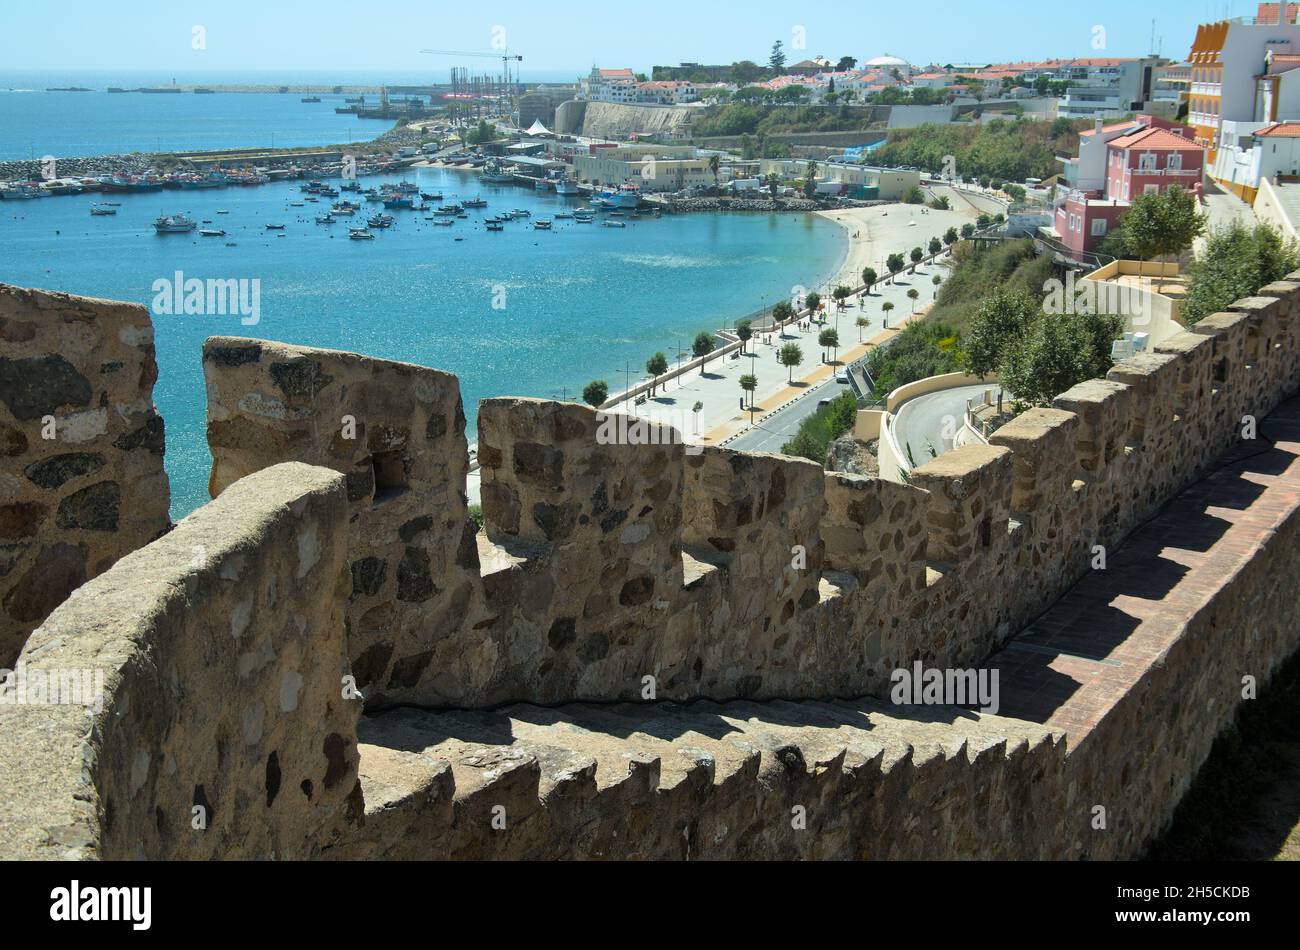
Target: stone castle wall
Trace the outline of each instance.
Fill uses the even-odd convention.
[[[17,736],[0,765],[1,818],[27,830],[4,855],[288,855],[354,857],[1133,857],[1164,824],[1238,703],[1243,672],[1264,679],[1300,642],[1293,592],[1300,581],[1299,419],[1261,472],[1204,476],[1300,382],[1300,279],[1273,285],[1000,429],[992,445],[960,448],[914,471],[910,486],[833,473],[799,460],[706,447],[689,453],[658,428],[612,444],[586,407],[525,399],[485,400],[478,415],[484,532],[466,530],[464,420],[454,378],[418,367],[259,341],[214,338],[205,348],[215,501],[81,590],[31,637],[21,659],[50,664],[71,649],[110,659],[112,717],[97,718],[94,769],[68,772],[78,719],[0,706],[0,733]],[[1221,530],[1213,562],[1180,566],[1161,588],[1128,595],[1133,623],[1108,648],[1123,661],[1111,666],[1039,644],[1032,630],[1106,629],[1114,607],[1087,585],[1142,572],[1121,559],[1184,528],[1160,506],[1196,478],[1199,492],[1238,491],[1200,509],[1250,511]],[[1005,671],[1010,689],[1000,716],[953,707],[900,708],[881,701],[891,671],[917,661],[936,668],[987,665]],[[311,708],[267,738],[243,710],[288,671],[304,676]],[[260,569],[245,574],[223,553],[207,569],[180,564],[198,527],[237,533],[239,553]],[[198,843],[171,834],[173,816],[197,801],[197,775],[226,826]],[[331,794],[264,812],[273,770],[289,792],[323,769]],[[206,790],[234,753],[237,732],[247,747],[217,806]],[[341,702],[336,679],[351,668],[372,712],[356,726],[361,702]],[[1104,836],[1089,825],[1098,804],[1112,816]],[[270,665],[264,677],[239,681],[254,657]],[[1033,698],[1061,694],[1050,716],[1039,716]],[[319,572],[289,584],[313,550]],[[241,637],[269,639],[269,648],[242,651]],[[40,774],[61,775],[36,801]],[[499,806],[511,817],[503,832],[490,823]],[[1118,560],[1106,571],[1091,570],[1098,555]],[[215,537],[209,551],[237,547]]]
[[[77,587],[108,569],[119,558],[153,540],[169,528],[169,485],[163,469],[164,427],[151,399],[157,374],[152,325],[147,310],[141,306],[24,289],[0,284],[0,669],[9,667],[32,630]]]
[[[0,824],[5,858],[303,858],[316,856],[361,816],[356,730],[362,704],[342,697],[347,669],[342,610],[347,591],[346,532],[349,513],[343,478],[326,469],[290,463],[253,474],[180,523],[167,536],[121,559],[114,568],[80,588],[33,633],[19,658],[30,692],[43,673],[61,681],[75,671],[99,671],[103,690],[100,703],[41,705],[32,691],[26,703],[0,704]]]
[[[466,529],[459,399],[453,378],[427,370],[334,352],[230,339],[212,339],[206,349],[215,491],[251,470],[292,459],[335,467],[356,484],[349,646],[372,710],[398,701],[433,707],[485,708],[513,702],[857,697],[885,690],[891,671],[918,660],[935,667],[966,667],[983,659],[1089,570],[1092,563],[1239,438],[1243,415],[1264,416],[1296,382],[1293,302],[1300,287],[1284,281],[1113,369],[1108,379],[1086,382],[999,430],[992,444],[955,450],[913,471],[909,486],[826,472],[805,460],[679,444],[668,429],[601,428],[606,418],[583,406],[526,399],[489,399],[480,406],[478,442],[485,532],[474,537]],[[378,497],[370,486],[381,453],[420,482],[399,499]],[[419,380],[432,395],[438,439],[428,439],[427,410],[411,415]],[[369,433],[347,442],[337,434],[345,415]],[[426,601],[403,594],[403,578],[415,578]]]

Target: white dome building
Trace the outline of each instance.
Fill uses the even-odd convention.
[[[896,68],[905,80],[911,77],[911,66],[906,60],[886,54],[868,60],[863,64],[863,68],[889,71]]]

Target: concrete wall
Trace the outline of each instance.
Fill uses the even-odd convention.
[[[150,314],[141,306],[21,289],[0,283],[0,668],[9,665],[32,630],[78,586],[108,569],[120,557],[156,538],[169,527],[169,484],[163,468],[164,427],[151,399],[157,374]]]

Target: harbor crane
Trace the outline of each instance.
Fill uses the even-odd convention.
[[[507,50],[497,53],[425,49],[419,50],[423,54],[485,58],[501,58],[503,70],[502,77],[502,88],[508,91],[510,84],[510,69],[509,65],[510,61],[522,62],[524,56],[516,54],[512,54]]]

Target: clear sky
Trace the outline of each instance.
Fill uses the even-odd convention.
[[[725,4],[714,0],[492,0],[388,0],[374,4],[325,0],[66,0],[56,5],[5,0],[0,18],[0,70],[312,70],[429,71],[441,79],[452,64],[489,67],[490,61],[420,55],[420,47],[489,52],[503,43],[524,56],[524,77],[534,71],[585,71],[595,64],[647,71],[652,65],[692,61],[714,63],[746,58],[764,63],[774,40],[783,39],[793,57],[853,55],[860,60],[887,52],[915,63],[975,62],[1091,55],[1135,56],[1151,52],[1152,20],[1161,53],[1178,59],[1186,54],[1198,22],[1254,13],[1255,3],[1196,0],[1099,0],[1035,3],[1000,0],[841,0],[837,2],[753,0]],[[206,48],[194,49],[194,27],[203,27]]]

